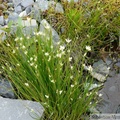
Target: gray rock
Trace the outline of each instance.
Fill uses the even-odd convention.
[[[120,115],[120,105],[119,105],[116,111],[117,115],[119,113]]]
[[[105,74],[103,75],[108,75],[109,73],[109,69],[106,64],[106,62],[105,64],[102,60],[98,60],[100,61],[94,63],[93,66],[93,67],[95,71],[95,72]]]
[[[12,3],[7,3],[8,7],[14,7],[14,4]]]
[[[0,97],[0,120],[35,120],[35,118],[40,119],[42,117],[44,110],[44,109],[40,103],[36,102],[34,102],[26,100],[16,100],[4,98]]]
[[[55,8],[55,12],[58,13],[64,13],[63,6],[59,3],[57,3]]]
[[[34,33],[34,31],[35,33],[38,27],[37,23],[35,19],[30,19],[32,20],[22,20],[22,24],[24,28],[23,29],[23,33],[26,35],[33,35]]]
[[[8,17],[8,22],[13,21],[13,24],[15,22],[16,24],[17,20],[18,22],[19,16],[16,12],[11,13]]]
[[[120,69],[120,61],[116,63],[115,66],[119,67]]]
[[[105,102],[103,103],[105,104],[100,103],[100,105],[102,104],[102,107],[99,107],[100,111],[103,113],[116,113],[117,109],[120,104],[120,74],[116,74],[116,75],[112,77],[108,77],[105,83],[104,82],[104,87],[98,92],[102,94],[101,99],[102,97],[103,101],[108,101],[110,102]]]
[[[15,12],[19,14],[21,11],[22,13],[22,7],[19,5],[15,7]]]
[[[29,15],[32,10],[32,6],[28,6],[25,10],[28,16],[28,13]]]
[[[50,38],[51,32],[52,34],[53,44],[56,45],[57,45],[57,44],[60,40],[60,38],[58,34],[50,25],[44,18],[41,22],[40,27],[40,31],[46,34],[44,35],[49,38]]]
[[[27,36],[31,35],[30,36],[34,34],[34,32],[36,32],[38,28],[38,27],[37,23],[35,19],[30,19],[32,20],[22,20],[22,22],[21,23],[23,27],[22,31],[24,35],[29,35]],[[15,33],[17,30],[17,23],[15,27],[14,25],[12,26],[11,27],[11,34]]]
[[[0,16],[0,25],[4,25],[5,21],[4,22],[4,17],[2,16]]]
[[[33,0],[22,0],[21,5],[22,6],[25,8],[35,3],[34,2]]]
[[[14,5],[16,6],[21,3],[21,0],[13,0]]]
[[[19,15],[19,17],[26,17],[27,15],[26,11],[22,11]]]
[[[31,18],[35,19],[36,21],[40,23],[41,21],[41,15],[40,10],[39,10],[36,8],[32,8],[32,10],[30,14]]]
[[[45,0],[37,0],[39,7],[39,9],[42,11],[44,11],[48,10],[49,6],[49,1]]]
[[[36,20],[35,19],[31,19],[29,20],[22,20],[22,25],[25,26],[29,26],[36,27],[36,29],[38,25],[37,24]]]
[[[16,98],[14,94],[12,85],[11,84],[8,80],[4,79],[0,79],[0,96],[2,96],[7,98],[11,98],[15,99]]]
[[[107,113],[115,113],[115,107],[117,107],[113,105],[115,104],[113,104],[108,100],[109,101],[103,100],[97,104],[96,108],[99,112],[104,114]]]

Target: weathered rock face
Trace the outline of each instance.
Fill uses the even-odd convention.
[[[11,83],[6,79],[1,78],[0,81],[0,96],[4,96],[3,97],[15,99],[16,97],[13,92],[13,89]]]
[[[44,109],[38,102],[34,102],[26,100],[14,100],[6,98],[4,98],[0,97],[0,120],[35,120],[35,118],[40,119],[40,118],[42,115],[44,111]]]
[[[3,16],[0,16],[0,25],[4,25],[5,22]]]
[[[47,30],[47,32],[46,36],[50,37],[51,32],[52,33],[53,43],[54,45],[58,44],[56,43],[60,41],[60,38],[58,34],[51,26],[44,18],[41,22],[40,27],[40,31],[44,33],[46,33]]]
[[[117,107],[120,106],[120,74],[116,74],[116,75],[112,77],[108,77],[106,82],[104,83],[104,87],[98,92],[102,94],[101,99],[102,97],[103,101],[102,103],[101,101],[97,108],[101,113],[114,113],[119,112],[120,108]]]

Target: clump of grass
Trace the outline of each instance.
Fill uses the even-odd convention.
[[[1,56],[0,61],[2,64],[2,69],[7,78],[11,81],[16,90],[14,91],[19,98],[31,100],[39,102],[44,106],[45,110],[44,115],[42,119],[51,120],[80,120],[82,115],[87,115],[90,107],[95,105],[96,103],[91,101],[96,97],[96,89],[91,92],[89,90],[89,86],[85,89],[84,84],[87,82],[92,83],[92,78],[88,75],[84,78],[84,73],[82,65],[78,65],[78,61],[73,61],[71,54],[72,50],[70,46],[71,39],[65,39],[64,42],[60,41],[55,47],[50,33],[48,38],[45,34],[46,33],[38,32],[32,38],[23,35],[21,30],[21,36],[9,39],[1,43]],[[84,63],[84,59],[80,62]],[[47,32],[47,27],[46,32]],[[8,59],[5,58],[10,58]]]
[[[112,52],[117,50],[116,49],[118,46],[119,42],[120,18],[120,11],[119,13],[120,4],[119,2],[112,0],[109,1],[105,0],[104,1],[98,0],[99,1],[93,0],[89,1],[83,0],[77,3],[70,2],[72,3],[62,2],[65,12],[64,14],[66,19],[66,23],[65,27],[67,32],[61,36],[65,37],[67,37],[65,36],[72,38],[72,39],[76,45],[76,51],[83,51],[80,53],[84,52],[84,46],[87,44],[91,46],[92,46],[92,52],[97,58],[101,56],[101,52],[103,48],[109,54],[115,54]]]
[[[22,33],[22,28],[18,29],[15,36],[9,37],[5,42],[0,43],[0,47],[1,59],[0,57],[1,67],[2,71],[6,76],[12,83],[16,90],[15,92],[18,97],[31,100],[40,102],[45,108],[45,113],[42,119],[57,120],[77,120],[82,119],[81,116],[88,114],[89,108],[95,105],[96,102],[92,102],[93,99],[96,98],[96,90],[89,92],[90,85],[87,89],[83,86],[88,82],[92,84],[92,78],[87,73],[85,74],[83,69],[82,64],[90,62],[87,58],[88,51],[84,48],[92,48],[92,52],[96,52],[99,56],[99,49],[105,48],[105,46],[110,44],[113,41],[117,41],[119,33],[119,14],[118,9],[113,6],[113,2],[105,4],[107,1],[91,1],[86,4],[84,0],[76,4],[72,2],[68,4],[64,2],[62,3],[64,7],[65,13],[61,15],[64,16],[65,24],[63,24],[66,32],[61,35],[62,40],[55,46],[52,39],[51,33],[49,33],[49,27],[46,27],[46,33],[36,32],[33,37],[25,36]],[[111,33],[112,37],[110,38]],[[49,36],[45,34],[49,34]]]

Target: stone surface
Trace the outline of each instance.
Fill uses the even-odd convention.
[[[33,18],[38,22],[40,23],[41,21],[41,14],[39,10],[40,9],[38,9],[34,7],[33,9],[32,7],[32,10],[30,14],[31,18]]]
[[[48,10],[49,6],[49,1],[45,0],[37,0],[39,7],[39,9],[42,11],[44,11]]]
[[[87,83],[85,83],[84,85],[85,89],[88,89],[89,87],[89,90],[93,90],[94,88],[98,88],[104,85],[102,84],[93,83],[95,84]]]
[[[16,6],[21,3],[21,0],[13,0],[14,6]]]
[[[120,114],[120,105],[119,105],[116,111],[117,114]]]
[[[22,0],[21,5],[22,6],[25,8],[35,3],[34,2],[33,0]]]
[[[19,15],[16,13],[15,12],[11,13],[8,17],[8,22],[11,21],[13,21],[13,23],[18,21]]]
[[[27,15],[26,11],[22,11],[19,15],[19,17],[26,17]]]
[[[115,65],[120,68],[120,61],[115,64]]]
[[[109,69],[106,64],[107,63],[103,62],[103,60],[99,60],[99,61],[94,63],[93,66],[94,70],[98,73],[100,73],[104,75],[108,75],[109,73]]]
[[[63,6],[59,3],[57,3],[55,8],[55,12],[58,13],[64,13]]]
[[[14,4],[12,3],[7,3],[8,7],[14,7]]]
[[[109,106],[108,103],[105,102],[102,106],[104,107],[97,107],[99,108],[97,109],[103,113],[116,113],[117,109],[117,108],[120,104],[120,74],[116,74],[116,75],[112,77],[108,77],[105,83],[104,82],[104,87],[98,92],[102,94],[101,98],[105,101],[109,101]],[[107,106],[108,104],[108,108]]]
[[[19,14],[21,11],[22,13],[22,9],[20,5],[19,5],[15,7],[15,12]]]
[[[58,34],[51,26],[44,18],[41,22],[40,27],[40,31],[47,34],[44,34],[49,37],[50,37],[51,32],[52,34],[53,44],[56,45],[60,40],[60,38]],[[46,30],[46,28],[47,28],[47,29]]]
[[[118,106],[113,104],[115,103],[112,103],[108,100],[103,100],[99,103],[98,103],[96,108],[99,112],[104,114],[107,113],[115,113],[116,111],[116,107]]]
[[[36,120],[33,118],[40,118],[42,116],[44,109],[38,102],[34,102],[26,100],[15,100],[14,98],[14,100],[6,98],[4,98],[0,97],[0,120]]]
[[[25,26],[30,26],[37,27],[37,23],[35,19],[30,19],[32,20],[22,20],[22,25]]]
[[[4,79],[1,78],[0,81],[0,96],[7,98],[11,98],[15,99],[16,98],[13,92],[13,89],[11,84],[8,80]]]
[[[92,69],[94,68],[90,65],[90,66],[83,65],[84,69],[85,70],[89,71],[89,72],[93,78],[94,78],[101,82],[105,82],[107,77],[107,76],[100,73],[96,72],[96,69]]]
[[[27,15],[29,15],[32,10],[32,6],[28,6],[25,10]]]
[[[5,21],[4,22],[4,17],[2,16],[0,16],[0,25],[4,25]]]

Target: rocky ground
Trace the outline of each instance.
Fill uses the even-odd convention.
[[[54,9],[56,13],[64,13],[64,11],[63,7],[59,2],[57,3],[53,1],[41,0],[0,0],[0,38],[3,42],[6,38],[6,32],[1,28],[6,28],[9,22],[13,21],[14,24],[11,27],[11,34],[13,34],[16,30],[16,24],[20,17],[21,19],[22,17],[22,23],[24,27],[23,31],[25,35],[32,35],[35,30],[38,29],[41,31],[44,31],[44,24],[48,23],[47,24],[51,27],[54,43],[59,42],[60,38],[58,34],[52,26],[46,20],[41,17],[41,13],[40,11],[44,12],[52,6]],[[92,85],[91,88],[92,89],[102,85],[103,87],[99,92],[100,97],[102,101],[98,104],[96,108],[90,110],[92,111],[100,113],[120,113],[120,59],[111,59],[108,57],[105,61],[101,60],[99,60],[93,64],[91,74],[96,80],[95,84]],[[39,103],[30,101],[21,100],[17,100],[16,97],[12,91],[12,87],[11,83],[2,76],[0,78],[0,108],[0,116],[2,116],[0,120],[34,120],[28,115],[34,112],[33,111],[37,112],[39,114],[37,115],[41,116],[44,110],[42,106]],[[89,66],[84,66],[86,71],[87,70]],[[28,110],[27,108],[29,105],[30,109]],[[64,33],[64,31],[61,27],[61,31],[63,31]],[[77,0],[73,1],[77,2]],[[38,110],[40,113],[36,111]]]

